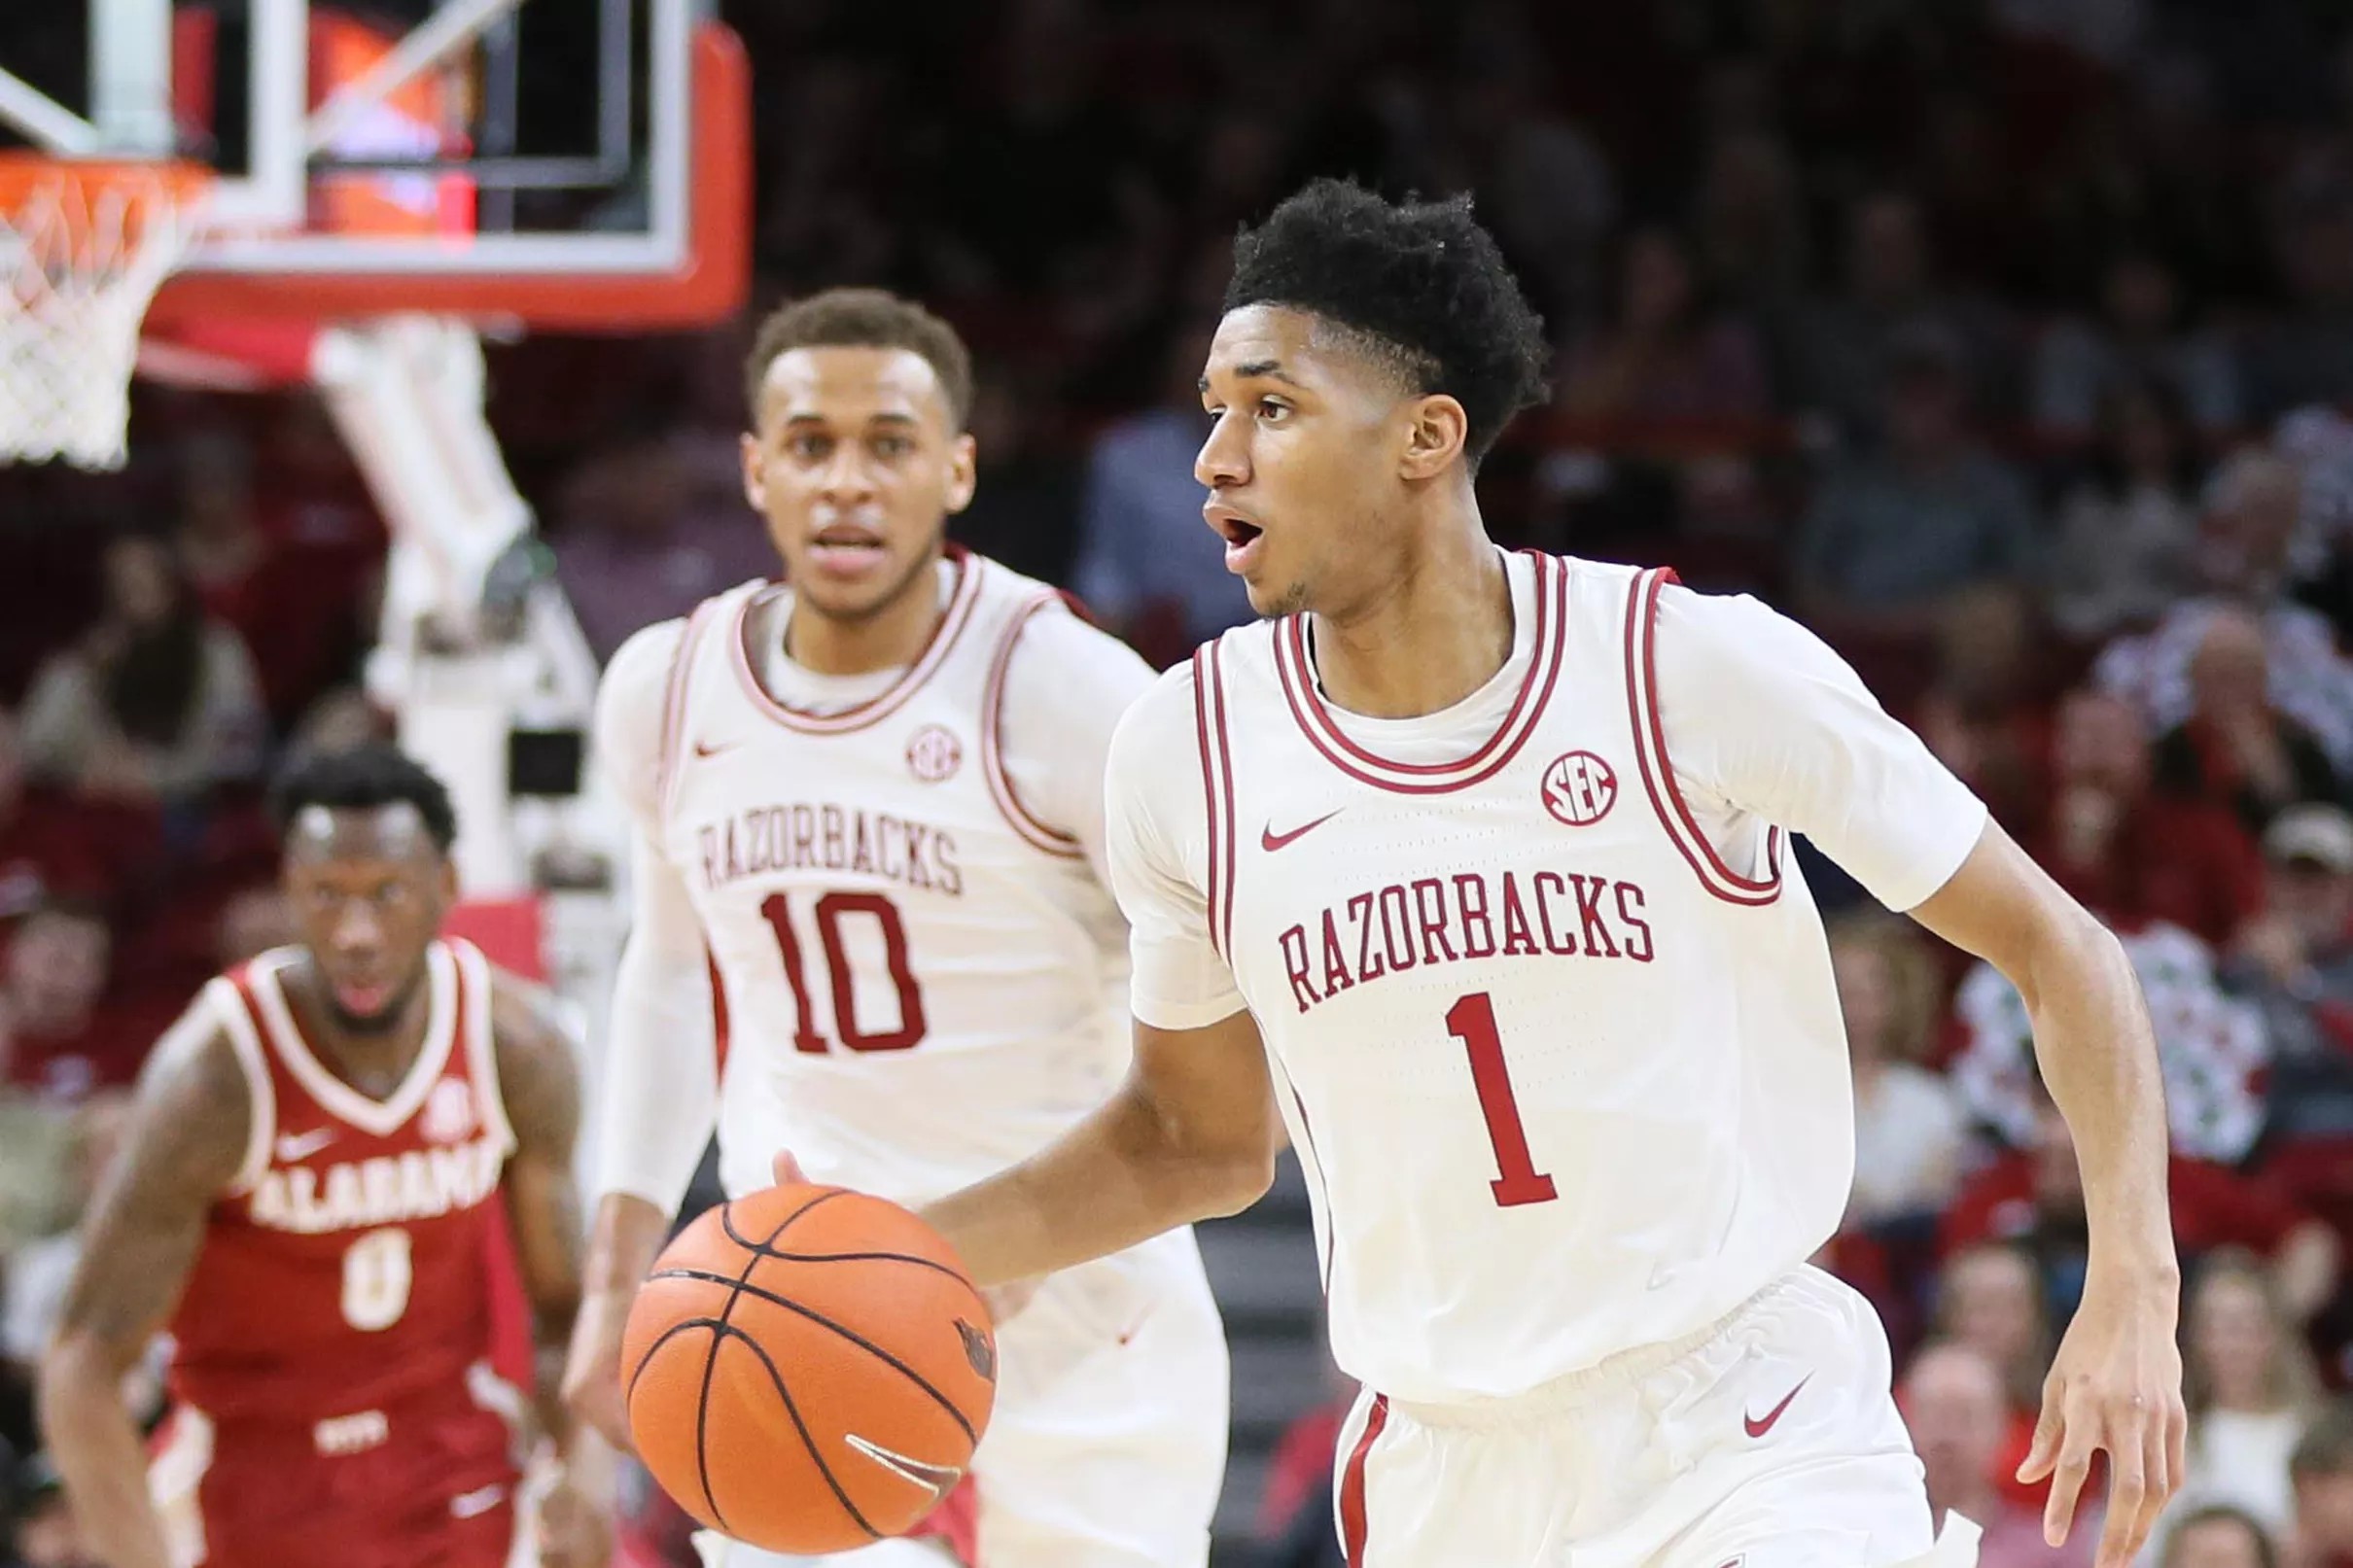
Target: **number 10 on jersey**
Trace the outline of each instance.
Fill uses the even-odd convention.
[[[922,994],[911,969],[904,923],[894,902],[879,892],[832,890],[818,896],[808,917],[814,926],[825,967],[832,1013],[830,1038],[854,1053],[907,1050],[919,1044],[929,1030]],[[764,899],[759,910],[774,934],[795,1004],[794,1046],[801,1053],[825,1054],[833,1049],[826,1033],[820,1031],[802,942],[789,896],[779,891]],[[866,923],[879,939],[884,968],[896,996],[897,1027],[869,1032],[860,1027],[857,983],[846,933]]]

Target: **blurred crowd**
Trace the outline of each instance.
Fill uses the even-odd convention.
[[[956,527],[970,544],[1063,584],[1161,663],[1248,612],[1199,515],[1197,375],[1234,228],[1312,172],[1352,172],[1391,192],[1472,190],[1555,332],[1555,393],[1487,464],[1481,499],[1502,542],[1674,566],[1694,586],[1761,595],[1820,630],[2061,881],[2122,932],[2150,997],[2170,1098],[2192,1415],[2190,1485],[2150,1560],[2168,1568],[2353,1567],[2353,26],[2322,0],[1657,0],[1638,6],[1320,0],[1272,10],[1212,0],[859,7],[833,0],[728,4],[756,62],[761,301],[842,282],[919,293],[968,332],[980,363],[981,497]],[[275,756],[382,726],[352,687],[385,540],[363,488],[312,403],[146,390],[125,475],[0,472],[0,1413],[24,1515],[17,1553],[43,1568],[76,1561],[30,1435],[22,1379],[71,1259],[71,1223],[139,1055],[205,973],[283,932],[252,786]],[[1848,1021],[1861,1136],[1853,1206],[1823,1259],[1880,1306],[1935,1503],[1988,1523],[1985,1568],[2089,1565],[2092,1531],[2044,1547],[2037,1499],[2010,1479],[2084,1271],[2084,1210],[2071,1148],[2036,1074],[2019,998],[1810,859]],[[738,490],[740,329],[687,338],[531,341],[493,350],[493,420],[597,650],[771,563]],[[1258,1515],[1267,1568],[1337,1562],[1323,1519],[1335,1411],[1319,1411],[1282,1445]]]

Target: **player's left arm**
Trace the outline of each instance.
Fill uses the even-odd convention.
[[[543,1498],[539,1512],[543,1560],[551,1568],[598,1568],[609,1553],[610,1456],[591,1428],[573,1419],[559,1392],[566,1353],[580,1300],[585,1228],[574,1167],[581,1114],[581,1090],[576,1046],[546,993],[502,973],[493,993],[492,1026],[500,1092],[516,1143],[505,1170],[504,1188],[516,1257],[535,1320],[535,1407],[562,1460],[563,1472]]]
[[[1998,969],[2018,988],[2032,1021],[2037,1057],[2054,1101],[2074,1133],[2086,1193],[2090,1257],[2085,1295],[2046,1383],[2044,1411],[2023,1477],[2054,1477],[2045,1533],[2062,1539],[2095,1448],[2109,1452],[2112,1487],[2098,1568],[2125,1568],[2182,1478],[2186,1426],[2176,1337],[2180,1276],[2166,1202],[2167,1128],[2155,1038],[2131,962],[2113,934],[2032,861],[1914,734],[1885,714],[1848,666],[1810,633],[1751,600],[1706,598],[1671,588],[1660,599],[1656,686],[1674,775],[1711,819],[1736,828],[1743,818],[1802,832],[1882,902]]]

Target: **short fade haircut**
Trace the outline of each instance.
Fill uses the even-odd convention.
[[[390,744],[371,742],[348,749],[319,751],[297,757],[276,777],[269,792],[269,815],[282,837],[299,815],[311,807],[365,810],[405,803],[416,809],[439,852],[448,854],[457,834],[456,813],[444,784],[431,771]]]
[[[973,374],[969,351],[956,329],[919,303],[885,290],[869,288],[834,288],[780,306],[762,321],[745,364],[745,389],[750,418],[757,423],[761,393],[770,368],[777,359],[797,348],[860,347],[909,351],[930,364],[944,393],[954,428],[961,433],[966,425],[973,398]]]
[[[1492,235],[1474,219],[1469,195],[1392,203],[1352,181],[1317,179],[1280,204],[1259,226],[1239,232],[1224,309],[1265,304],[1311,313],[1355,336],[1419,396],[1442,394],[1455,398],[1465,410],[1467,457],[1474,470],[1515,414],[1542,400],[1549,348],[1541,318],[1529,304]]]

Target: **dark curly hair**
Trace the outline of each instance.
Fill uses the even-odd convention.
[[[1445,394],[1460,401],[1467,419],[1467,457],[1475,468],[1515,414],[1542,400],[1548,348],[1541,318],[1529,305],[1493,238],[1474,218],[1469,195],[1393,203],[1351,181],[1317,179],[1280,204],[1261,225],[1238,234],[1224,309],[1266,303],[1310,313],[1354,335],[1417,395]]]
[[[870,288],[835,288],[787,303],[763,320],[745,363],[745,391],[752,419],[757,420],[762,388],[772,362],[794,349],[806,347],[866,347],[911,351],[931,364],[945,396],[954,428],[961,431],[968,418],[973,395],[973,374],[969,352],[955,328],[915,301],[883,290]]]
[[[446,855],[458,832],[454,807],[444,784],[428,769],[390,744],[372,742],[347,749],[299,755],[275,779],[268,794],[269,815],[282,836],[298,815],[314,805],[334,809],[369,809],[405,803],[416,809],[437,848]]]

